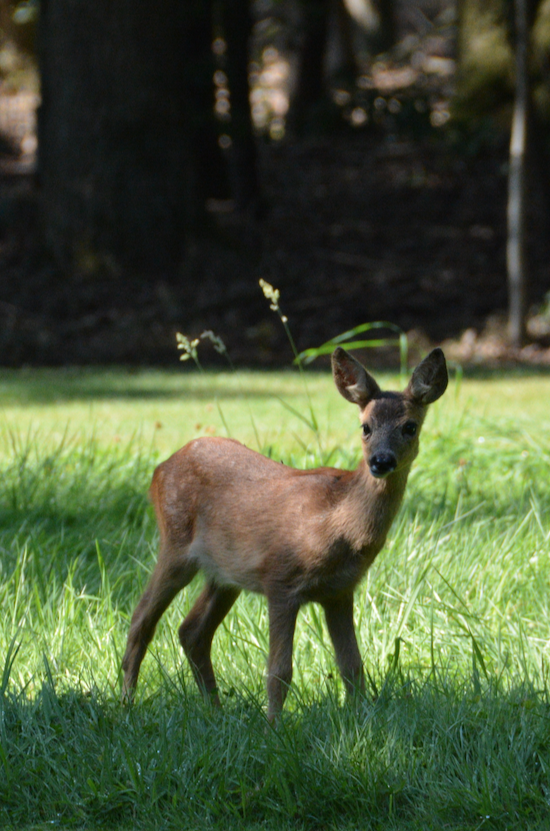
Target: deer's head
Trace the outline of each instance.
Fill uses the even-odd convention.
[[[365,459],[372,476],[380,479],[409,466],[417,455],[420,430],[429,404],[437,400],[445,391],[448,381],[445,357],[441,349],[435,348],[415,369],[407,387],[403,392],[382,391],[375,380],[360,363],[339,346],[332,355],[333,376],[339,392],[349,401],[359,406],[363,438],[363,450]]]

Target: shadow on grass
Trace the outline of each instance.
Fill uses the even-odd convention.
[[[0,700],[2,733],[0,817],[8,827],[23,828],[40,821],[46,824],[118,828],[208,828],[317,829],[443,829],[471,831],[484,827],[509,831],[548,828],[547,773],[550,766],[549,696],[524,687],[479,690],[469,681],[456,683],[430,678],[418,683],[393,679],[377,701],[363,699],[353,708],[339,706],[335,696],[317,693],[313,701],[296,705],[295,695],[276,728],[267,724],[261,702],[247,694],[233,696],[221,711],[211,711],[184,686],[176,692],[165,690],[126,710],[111,697],[96,693],[85,695],[76,690],[59,693],[48,680],[33,700],[22,692],[5,694]]]
[[[0,371],[0,403],[24,405],[86,401],[128,401],[173,400],[188,398],[199,400],[211,400],[215,398],[222,400],[269,398],[275,396],[292,397],[292,391],[278,381],[274,384],[267,380],[264,385],[255,380],[253,387],[232,383],[233,378],[227,371],[219,373],[209,372],[205,377],[196,372],[183,374],[175,371],[108,369],[103,370],[68,368],[67,369],[5,370]],[[267,373],[261,373],[264,379]]]
[[[292,397],[292,391],[276,377],[277,370],[270,379],[268,370],[256,374],[263,382],[256,381],[254,371],[249,376],[255,380],[252,386],[238,385],[229,371],[207,371],[204,376],[196,371],[112,368],[69,367],[57,369],[0,369],[0,403],[24,405],[87,401],[123,401],[176,400],[187,396],[199,400],[211,400],[216,397],[222,400],[269,398],[273,396]],[[465,366],[462,371],[465,378],[475,380],[488,380],[546,378],[550,376],[550,366],[513,366],[507,367]],[[314,369],[312,373],[317,376],[330,373],[324,369],[319,372]],[[288,369],[281,369],[286,372],[293,373]]]

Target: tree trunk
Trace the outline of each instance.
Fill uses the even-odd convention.
[[[204,220],[204,207],[207,197],[230,198],[230,187],[227,165],[219,145],[220,128],[214,113],[214,88],[213,79],[215,64],[212,48],[213,34],[213,9],[211,0],[185,0],[188,11],[183,45],[186,57],[186,72],[185,81],[190,153],[193,162],[188,190],[187,211],[188,224],[192,232],[197,230]]]
[[[184,152],[188,139],[185,114],[185,57],[184,38],[188,5],[177,0],[158,0],[153,4],[137,3],[133,0],[93,0],[41,0],[39,53],[43,100],[38,114],[39,172],[43,202],[43,224],[46,241],[58,262],[69,269],[92,272],[106,268],[115,274],[127,266],[141,270],[175,270],[183,254],[185,201],[188,190],[188,169]]]
[[[331,107],[325,84],[325,57],[327,42],[327,34],[330,5],[328,0],[301,0],[302,22],[301,20],[302,40],[298,63],[295,90],[290,103],[288,121],[290,128],[299,133],[318,127],[323,120],[325,111]]]
[[[507,260],[509,303],[509,335],[512,345],[519,349],[525,338],[526,290],[527,278],[525,256],[525,188],[529,92],[527,68],[527,40],[528,36],[526,0],[514,0],[515,14],[515,48],[516,86],[510,145],[507,221],[508,225],[507,250]]]
[[[227,45],[227,52],[225,64],[231,99],[231,121],[228,131],[231,135],[232,145],[229,153],[233,196],[237,207],[241,210],[259,207],[260,194],[257,153],[250,107],[250,90],[248,77],[249,55],[249,43],[252,32],[252,20],[249,0],[222,0],[222,22]]]
[[[332,33],[329,39],[329,78],[334,85],[348,89],[353,88],[358,71],[354,47],[354,29],[357,25],[351,16],[343,0],[331,0]]]
[[[514,20],[515,69],[516,81],[510,145],[507,218],[507,263],[509,306],[508,326],[510,343],[518,349],[525,342],[528,284],[527,244],[526,240],[527,182],[529,153],[531,96],[528,61],[530,28],[537,4],[537,0],[513,0]]]
[[[395,0],[379,0],[374,4],[379,14],[380,23],[376,46],[379,52],[386,52],[395,46],[396,40],[396,21]]]

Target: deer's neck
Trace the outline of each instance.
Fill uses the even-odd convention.
[[[372,476],[366,463],[363,459],[350,479],[348,492],[340,507],[337,518],[341,533],[355,550],[370,551],[374,557],[384,544],[388,532],[402,501],[410,469],[410,465],[389,475],[384,479],[378,479]]]

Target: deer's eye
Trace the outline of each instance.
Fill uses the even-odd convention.
[[[366,423],[362,425],[363,436],[366,438],[369,438],[372,432],[372,430],[369,424],[367,423]]]
[[[416,435],[418,427],[414,421],[407,421],[404,425],[402,429],[402,434],[409,437],[413,437]]]

